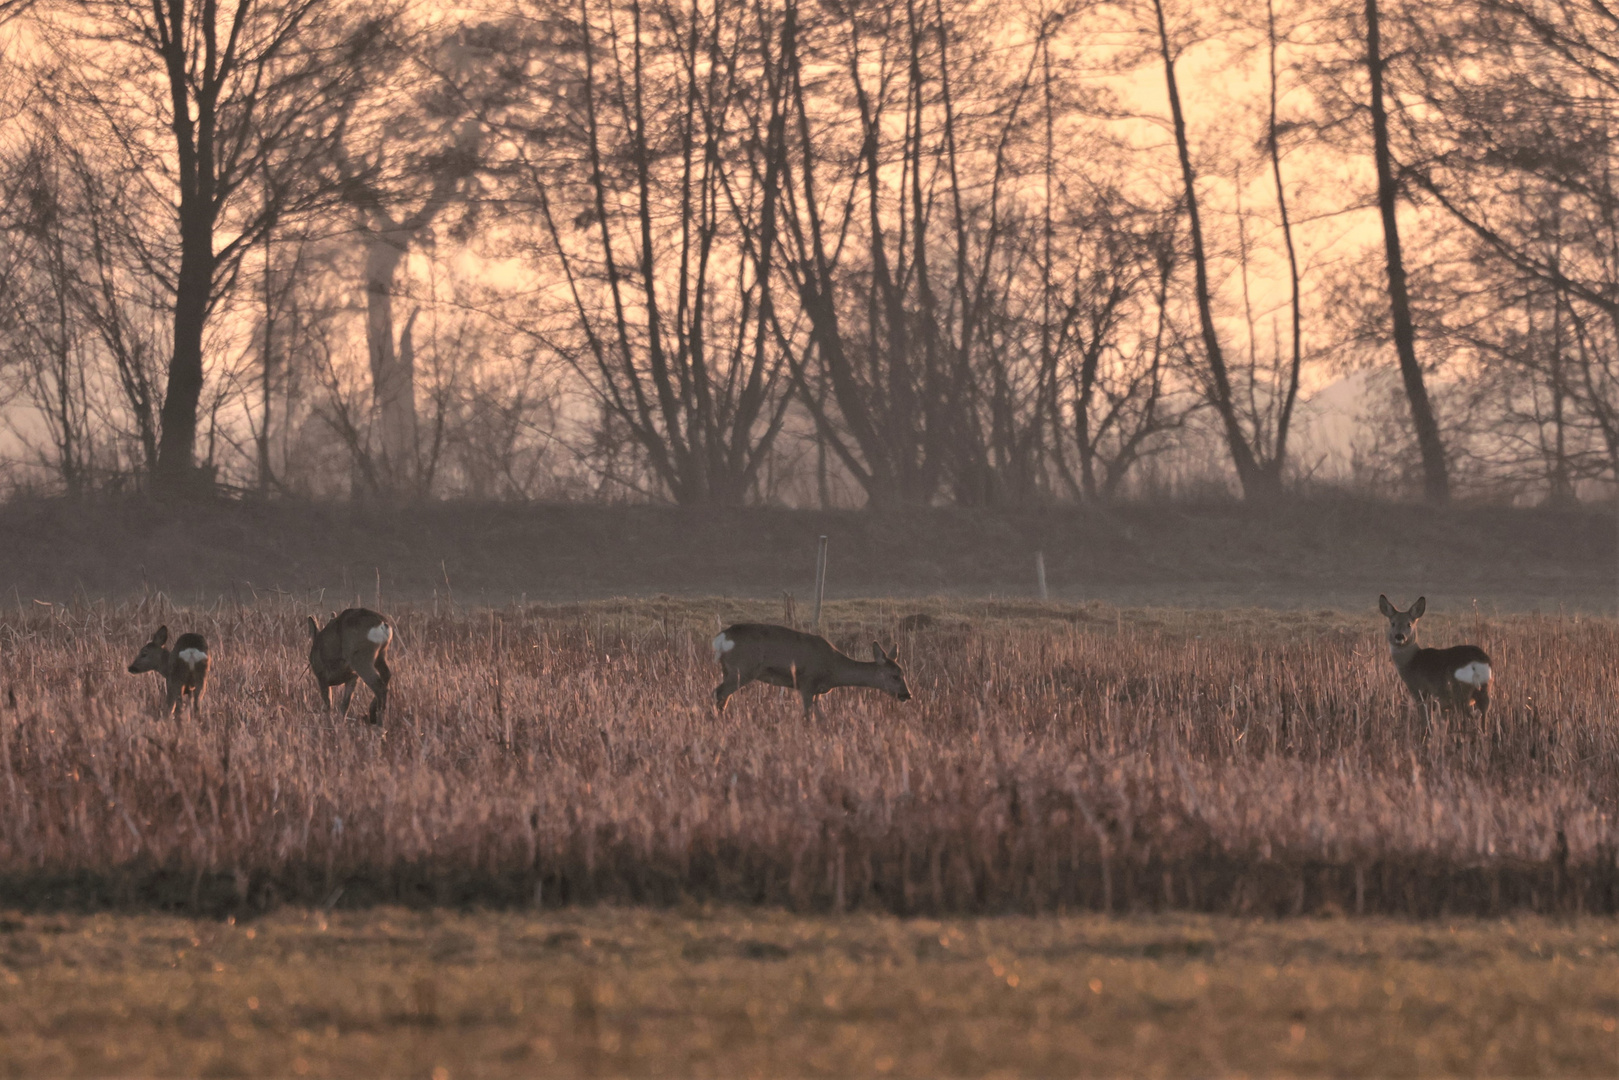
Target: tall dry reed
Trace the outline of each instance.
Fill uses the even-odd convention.
[[[867,906],[901,912],[1175,908],[1273,912],[1619,911],[1619,723],[1614,714],[1617,631],[1613,622],[1531,617],[1441,625],[1435,638],[1473,636],[1492,652],[1498,676],[1488,725],[1445,717],[1429,731],[1405,702],[1373,614],[1361,618],[936,604],[922,629],[900,629],[899,610],[868,602],[834,608],[830,636],[854,651],[897,638],[916,700],[904,705],[866,691],[834,692],[825,724],[802,721],[793,694],[750,686],[720,718],[712,710],[714,621],[768,612],[725,600],[468,611],[398,610],[393,705],[384,729],[363,724],[364,686],[347,721],[316,712],[301,605],[284,599],[176,613],[156,597],[135,605],[22,610],[0,620],[0,905],[174,906],[213,911],[296,903],[669,903],[691,898],[836,910]],[[214,668],[201,719],[156,720],[157,681],[123,669],[159,621],[209,636]]]

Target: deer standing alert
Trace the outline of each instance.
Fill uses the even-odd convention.
[[[1489,656],[1476,645],[1466,644],[1440,649],[1420,647],[1417,643],[1416,624],[1425,612],[1425,597],[1419,597],[1409,610],[1402,612],[1383,595],[1379,596],[1379,609],[1388,620],[1387,635],[1391,659],[1411,694],[1424,709],[1432,701],[1443,708],[1464,709],[1476,707],[1481,718],[1487,713],[1492,672]]]
[[[194,633],[186,633],[179,636],[172,651],[165,647],[170,632],[164,624],[158,628],[126,669],[132,674],[156,671],[164,677],[166,686],[165,716],[173,717],[185,695],[189,695],[194,716],[205,688],[209,664],[208,647],[204,636]]]

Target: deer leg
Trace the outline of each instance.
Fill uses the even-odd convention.
[[[346,717],[356,685],[356,676],[351,673],[343,682],[344,689],[339,702],[339,709],[340,719]]]
[[[184,685],[179,679],[172,679],[167,682],[167,693],[165,707],[165,713],[167,717],[172,718],[176,715],[184,692]]]
[[[1420,723],[1420,731],[1421,737],[1425,742],[1431,734],[1431,718],[1429,701],[1421,694],[1413,691],[1411,697],[1412,706]]]
[[[380,656],[373,662],[361,657],[354,667],[358,675],[372,691],[373,697],[367,716],[368,723],[381,724],[381,713],[386,704],[387,696],[387,679],[383,673],[388,671],[385,661]]]
[[[380,652],[376,657],[375,666],[379,675],[380,692],[373,701],[374,723],[381,723],[381,718],[386,708],[390,690],[392,673],[384,654]]]
[[[728,667],[722,667],[723,675],[722,682],[715,688],[714,697],[717,712],[723,713],[729,697],[740,689],[742,683],[738,672]]]
[[[1472,703],[1476,705],[1480,720],[1483,720],[1487,713],[1489,705],[1488,683],[1484,685],[1478,688],[1472,698]]]

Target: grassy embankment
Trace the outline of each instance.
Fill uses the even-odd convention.
[[[817,535],[831,538],[831,597],[1032,596],[1035,552],[1043,552],[1052,598],[1130,606],[1374,610],[1379,591],[1406,601],[1423,592],[1443,611],[1479,606],[1486,614],[1538,611],[1612,615],[1617,598],[1614,515],[1600,506],[1550,510],[1457,506],[1442,509],[1341,498],[1256,506],[1221,501],[1009,510],[917,508],[880,512],[569,505],[428,504],[405,507],[267,502],[167,505],[142,499],[0,503],[1,598],[23,600],[138,599],[151,589],[200,607],[278,593],[372,596],[379,583],[386,602],[431,605],[436,597],[498,607],[514,600],[570,601],[646,595],[778,597],[784,589],[804,600],[812,586]]]

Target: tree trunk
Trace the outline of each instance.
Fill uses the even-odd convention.
[[[204,380],[202,344],[213,274],[212,230],[207,207],[181,205],[182,256],[175,300],[173,327],[173,349],[163,407],[160,416],[161,430],[155,482],[158,489],[173,492],[190,486],[196,481],[195,454],[198,408]]]
[[[411,237],[398,235],[404,230],[384,227],[369,234],[366,256],[367,342],[379,435],[379,455],[376,467],[377,480],[389,493],[402,494],[414,483],[417,439],[413,356],[407,363],[396,350],[392,303],[396,273]]]
[[[1384,93],[1378,0],[1366,0],[1366,63],[1369,76],[1375,163],[1378,181],[1378,200],[1385,238],[1393,336],[1422,462],[1426,500],[1441,505],[1449,500],[1449,482],[1444,447],[1425,386],[1423,373],[1415,355],[1414,332],[1396,213],[1397,189],[1392,171]]]
[[[1213,319],[1205,251],[1195,184],[1196,174],[1189,154],[1189,145],[1170,43],[1161,0],[1153,0],[1173,127],[1184,187],[1195,276],[1195,290],[1201,333],[1211,377],[1212,402],[1221,420],[1229,452],[1246,498],[1270,494],[1268,480],[1259,467],[1236,414],[1231,387],[1222,349]]]
[[[1275,186],[1280,225],[1287,255],[1290,287],[1291,355],[1287,389],[1277,415],[1274,449],[1266,468],[1276,489],[1280,492],[1292,416],[1298,398],[1302,363],[1302,316],[1301,275],[1294,241],[1280,160],[1277,112],[1277,60],[1278,44],[1273,0],[1267,0],[1269,95],[1267,145]]]
[[[260,380],[261,413],[255,440],[256,474],[256,488],[261,498],[269,494],[273,481],[271,462],[271,436],[276,310],[271,235],[267,233],[265,239],[264,280],[264,320]]]

